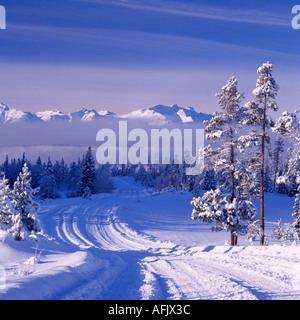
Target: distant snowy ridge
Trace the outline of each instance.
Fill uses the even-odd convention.
[[[155,120],[159,120],[166,123],[186,123],[201,122],[201,123],[205,120],[210,120],[212,115],[201,113],[196,112],[193,107],[183,108],[175,104],[171,106],[159,105],[150,108],[142,109],[126,114],[120,117],[127,119],[148,119],[152,121]]]
[[[32,121],[36,122],[41,120],[36,114],[28,112],[24,112],[19,110],[10,108],[4,104],[0,103],[0,123],[12,123],[21,121],[26,122]]]
[[[87,122],[100,119],[104,117],[114,116],[115,114],[111,112],[104,110],[106,111],[97,111],[93,109],[90,109],[84,108],[80,110],[72,113],[70,115],[70,121],[83,121]]]
[[[59,122],[63,121],[68,122],[88,122],[114,117],[123,119],[140,120],[144,120],[161,124],[182,123],[201,123],[205,120],[211,120],[211,115],[195,111],[194,107],[183,108],[175,104],[171,106],[159,105],[153,107],[141,109],[119,116],[112,112],[106,110],[98,111],[94,109],[83,108],[75,112],[66,114],[57,109],[41,111],[36,113],[26,112],[11,108],[0,102],[0,123],[34,122]]]
[[[46,122],[53,121],[70,121],[70,116],[56,109],[54,110],[50,110],[39,112],[36,113],[37,116],[42,120]]]
[[[84,108],[78,111],[71,113],[64,113],[58,109],[48,110],[43,111],[35,113],[28,112],[24,112],[19,110],[10,108],[4,104],[0,103],[0,123],[12,123],[28,121],[56,122],[67,121],[65,122],[80,121],[91,121],[105,117],[115,116],[115,114],[109,111],[100,111],[98,112],[93,109]]]

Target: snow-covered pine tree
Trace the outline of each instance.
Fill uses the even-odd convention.
[[[21,220],[21,214],[16,212],[16,210],[14,209],[11,197],[11,192],[8,184],[8,180],[4,177],[0,181],[0,228],[5,229],[11,236],[15,240],[19,241],[25,239],[26,232],[24,229],[23,224]]]
[[[224,195],[219,188],[217,189],[206,192],[203,197],[194,198],[191,203],[194,208],[192,214],[192,219],[194,220],[206,222],[212,224],[212,231],[218,231],[225,230],[230,232],[234,237],[234,241],[230,245],[237,245],[237,236],[246,234],[248,230],[248,226],[256,220],[256,208],[251,201],[234,198],[232,202],[231,195]]]
[[[14,240],[19,241],[25,240],[27,232],[26,231],[24,228],[23,221],[22,223],[21,213],[19,213],[13,215],[11,221],[12,225],[8,232]]]
[[[300,111],[300,109],[293,113],[283,112],[282,116],[278,118],[273,128],[273,131],[278,133],[283,136],[289,138],[293,144],[293,151],[290,155],[288,161],[287,169],[285,174],[280,178],[280,182],[287,184],[289,184],[291,180],[294,180],[297,185],[297,189],[295,198],[295,202],[293,214],[294,220],[291,227],[294,233],[294,239],[299,241],[300,235],[300,170],[299,172],[300,164],[300,122],[297,115]]]
[[[93,156],[91,147],[89,147],[84,157],[82,169],[81,180],[81,196],[82,194],[83,196],[87,189],[85,188],[89,188],[91,194],[95,193],[95,182],[96,178],[95,165],[95,161]]]
[[[258,146],[257,159],[260,163],[260,220],[261,228],[263,232],[260,238],[260,244],[264,246],[264,227],[265,211],[264,188],[265,166],[265,152],[266,144],[269,140],[269,137],[267,133],[267,129],[270,128],[273,122],[268,115],[268,110],[276,111],[278,110],[278,106],[275,100],[278,93],[279,87],[272,74],[274,70],[274,65],[268,62],[257,69],[258,77],[256,87],[253,91],[253,95],[255,96],[255,100],[246,104],[245,107],[249,115],[244,119],[244,123],[252,127],[258,127],[260,130],[251,130],[251,136],[247,137]],[[243,140],[248,140],[245,136]]]
[[[300,173],[297,178],[298,186],[298,192],[296,195],[295,200],[295,204],[293,209],[293,213],[292,215],[294,219],[293,223],[292,223],[291,227],[293,231],[294,235],[293,237],[295,241],[298,241],[300,238]]]
[[[277,223],[275,228],[272,230],[273,232],[274,237],[278,240],[281,240],[283,236],[282,220],[281,218]]]
[[[209,146],[204,148],[205,159],[209,159],[208,164],[212,164],[217,175],[222,175],[222,180],[226,181],[221,187],[225,189],[229,184],[230,194],[226,195],[219,189],[209,191],[202,197],[194,198],[192,202],[194,208],[191,219],[214,223],[213,230],[226,230],[231,232],[231,245],[237,245],[237,236],[244,233],[248,225],[254,221],[256,211],[255,207],[248,198],[250,188],[242,183],[241,173],[244,167],[241,161],[237,156],[238,152],[238,134],[244,115],[244,108],[239,105],[244,96],[237,89],[238,80],[234,77],[231,77],[222,89],[222,93],[217,94],[218,103],[223,111],[214,113],[212,119],[204,122],[207,134],[205,138],[218,142],[220,147],[214,150]]]
[[[215,94],[222,112],[218,112],[214,113],[212,119],[209,121],[203,121],[206,127],[205,131],[207,132],[206,139],[219,142],[222,145],[217,150],[214,161],[215,165],[215,172],[223,172],[223,175],[228,176],[230,181],[230,192],[232,200],[235,198],[235,183],[234,178],[236,154],[237,150],[236,143],[237,145],[237,130],[243,118],[243,108],[240,107],[240,103],[244,97],[237,89],[238,80],[234,77],[231,77],[228,81],[226,85],[222,87],[222,93]]]
[[[20,218],[21,219],[16,219],[15,223],[17,223],[19,228],[23,226],[28,232],[36,232],[40,231],[40,225],[38,219],[37,214],[39,210],[39,204],[34,201],[34,195],[39,191],[36,189],[32,189],[30,182],[31,180],[30,173],[28,169],[26,162],[22,169],[22,171],[19,175],[16,182],[14,184],[13,189],[11,193],[12,201],[13,206],[16,212],[20,214]],[[19,221],[20,220],[22,222],[22,226]]]
[[[15,213],[11,202],[10,195],[10,189],[8,184],[8,180],[4,176],[0,181],[0,228],[4,228],[7,229],[11,224],[12,217]]]

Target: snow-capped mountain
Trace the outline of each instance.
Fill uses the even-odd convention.
[[[28,112],[24,112],[19,110],[10,108],[4,104],[0,103],[0,123],[12,123],[19,122],[40,121],[40,119],[36,114]]]
[[[152,107],[131,112],[122,116],[122,118],[135,119],[144,119],[152,121],[150,122],[156,121],[168,124],[173,123],[188,123],[201,122],[201,123],[205,120],[211,120],[211,115],[196,112],[193,107],[183,108],[175,104],[171,106],[159,105]]]
[[[40,112],[37,112],[36,115],[42,120],[46,122],[55,121],[70,121],[70,116],[56,109],[54,110],[48,110]]]
[[[102,116],[115,116],[117,115],[113,112],[106,110],[100,110],[102,111],[98,111],[98,114]]]
[[[84,108],[80,110],[72,113],[70,115],[71,121],[93,121],[93,120],[101,118],[101,117],[98,113],[98,112],[93,109],[90,109]]]
[[[4,104],[0,104],[0,123],[31,122],[35,121],[46,122],[60,122],[64,121],[69,123],[74,122],[93,122],[98,120],[102,120],[106,118],[117,118],[135,120],[143,120],[151,124],[158,124],[201,123],[205,120],[211,120],[211,115],[195,111],[193,107],[182,108],[175,104],[171,106],[159,105],[153,107],[141,109],[119,116],[112,112],[106,110],[100,111],[93,109],[82,108],[81,110],[67,114],[56,109],[43,111],[35,113],[21,111],[19,110],[10,108]]]

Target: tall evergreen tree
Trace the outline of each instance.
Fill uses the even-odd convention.
[[[83,162],[81,178],[81,195],[83,195],[88,192],[86,191],[89,189],[92,195],[95,191],[95,182],[96,178],[95,167],[95,161],[93,156],[91,147],[89,147],[84,157]]]
[[[22,172],[19,175],[15,183],[11,194],[13,207],[20,215],[20,219],[17,219],[16,223],[22,222],[22,224],[28,232],[36,232],[40,231],[40,227],[39,222],[37,216],[38,210],[39,212],[39,207],[38,203],[34,201],[34,196],[38,190],[32,188],[30,184],[31,180],[30,173],[28,169],[26,162],[22,168]]]
[[[299,176],[297,178],[298,188],[298,192],[296,195],[295,199],[295,203],[293,213],[292,215],[294,219],[292,226],[291,226],[294,232],[294,239],[296,240],[300,240],[300,173]]]
[[[12,218],[12,217],[15,213],[12,205],[10,197],[11,193],[9,188],[8,181],[4,176],[0,181],[0,227],[6,227],[10,226]]]
[[[281,178],[281,182],[287,184],[291,184],[291,181],[296,185],[291,188],[297,188],[295,200],[295,204],[293,213],[294,221],[292,225],[294,232],[294,237],[299,240],[300,234],[300,122],[297,115],[300,111],[300,109],[293,113],[285,112],[284,111],[281,117],[277,120],[273,128],[273,130],[281,135],[290,139],[293,144],[293,151],[290,155],[288,161],[287,169],[285,173]]]
[[[213,163],[215,171],[217,175],[221,174],[221,178],[225,182],[221,188],[225,188],[229,180],[230,195],[223,195],[220,189],[208,191],[202,198],[194,198],[193,202],[194,208],[192,216],[193,219],[216,223],[215,230],[219,230],[224,229],[231,232],[231,245],[237,245],[237,235],[245,231],[245,226],[253,221],[254,206],[252,205],[251,201],[247,200],[246,188],[241,189],[237,182],[237,177],[240,177],[239,172],[244,168],[237,156],[238,152],[238,131],[241,126],[241,123],[244,117],[244,108],[240,106],[243,96],[237,89],[237,85],[238,81],[235,77],[231,77],[222,89],[222,93],[217,94],[218,103],[223,112],[215,112],[210,121],[205,121],[207,135],[206,138],[217,142],[221,145],[214,151],[210,146],[204,149],[206,157]],[[223,210],[216,209],[216,202],[221,201],[220,207]],[[249,215],[245,210],[249,210]],[[239,186],[239,192],[236,191]]]
[[[253,91],[253,95],[255,96],[255,100],[246,104],[245,106],[249,115],[244,119],[244,124],[261,128],[258,130],[253,130],[251,139],[255,140],[259,149],[258,154],[258,160],[260,163],[260,188],[260,223],[262,231],[259,244],[264,245],[265,241],[264,232],[265,210],[264,184],[265,170],[265,154],[266,144],[269,140],[269,137],[267,133],[267,129],[270,128],[273,122],[268,114],[268,110],[277,111],[279,107],[275,101],[279,88],[272,74],[274,70],[274,65],[268,62],[257,69],[258,77],[256,87]]]

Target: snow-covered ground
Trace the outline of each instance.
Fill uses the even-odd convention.
[[[231,247],[226,244],[230,234],[224,232],[212,233],[209,225],[191,220],[191,193],[176,193],[156,194],[126,178],[115,178],[116,190],[111,194],[94,195],[93,200],[69,199],[46,200],[41,205],[40,218],[45,236],[39,236],[39,242],[29,239],[23,242],[12,241],[2,230],[0,237],[0,299],[186,299],[300,299],[300,245],[278,244],[269,236],[270,246],[260,247],[256,241],[252,247],[243,236],[239,238],[239,246]],[[280,217],[285,222],[290,222],[293,203],[293,198],[266,195],[266,227],[269,234]]]

